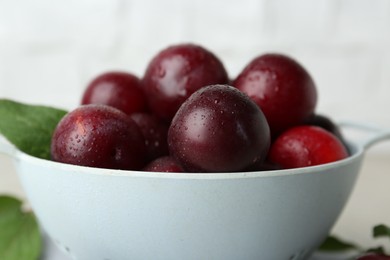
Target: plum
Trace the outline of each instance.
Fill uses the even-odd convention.
[[[144,171],[159,172],[177,172],[175,173],[185,172],[185,171],[181,165],[174,158],[170,156],[164,156],[156,159],[152,161],[143,169]]]
[[[358,260],[390,260],[390,256],[388,255],[377,253],[367,253],[367,254],[360,256],[357,258],[355,259]]]
[[[93,79],[84,92],[82,98],[81,104],[102,104],[112,106],[128,114],[131,114],[137,112],[144,112],[148,110],[146,98],[141,87],[141,83],[140,79],[131,73],[123,72],[113,72],[104,73]]]
[[[294,168],[318,165],[336,161],[348,157],[348,153],[345,147],[342,143],[336,136],[324,129],[316,126],[309,126],[306,125],[302,126],[297,126],[289,129],[281,134],[273,143],[270,149],[269,156],[269,161],[284,168]]]
[[[211,85],[198,90],[187,99],[180,108],[173,119],[168,132],[168,143],[170,152],[186,170],[193,172],[231,172],[243,170],[264,160],[270,144],[270,133],[268,124],[261,110],[249,97],[232,86],[224,85]]]
[[[51,151],[52,160],[59,162],[78,165],[94,167],[115,169],[138,170],[144,166],[146,157],[146,150],[143,136],[136,123],[127,115],[123,112],[115,108],[105,105],[92,104],[88,105],[83,105],[68,113],[58,124],[52,136]]]
[[[135,113],[130,116],[137,124],[142,132],[145,139],[145,143],[147,151],[147,160],[151,161],[155,159],[169,154],[168,146],[167,141],[168,125],[164,122],[152,114],[148,113]]]
[[[296,61],[289,57],[279,54],[266,54],[256,58],[249,63],[233,82],[233,85],[253,99],[261,109],[266,117],[270,127],[272,137],[275,138],[279,134],[290,127],[302,124],[306,119],[314,113],[317,100],[317,91],[313,80],[308,72]]]
[[[207,85],[216,84],[224,84],[228,82],[228,78],[227,73],[221,61],[212,53],[199,45],[189,44],[181,44],[168,47],[157,54],[149,63],[143,78],[143,85],[144,91],[147,96],[149,106],[152,112],[161,118],[169,122],[173,117],[180,106],[193,92]]]

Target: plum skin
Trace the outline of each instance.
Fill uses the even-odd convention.
[[[187,99],[180,108],[173,119],[168,132],[168,144],[170,152],[187,171],[194,172],[230,172],[241,171],[264,160],[270,144],[270,133],[267,121],[258,106],[247,96],[235,88],[227,85],[211,85],[198,90]]]
[[[269,152],[269,158],[270,162],[280,166],[285,169],[311,166],[323,164],[345,159],[349,156],[346,148],[342,142],[334,135],[321,127],[308,125],[303,125],[291,128],[282,133],[273,143]]]
[[[181,173],[185,171],[182,167],[173,157],[169,156],[162,156],[148,163],[143,170],[143,171],[156,172],[170,172]]]
[[[347,143],[347,142],[344,137],[339,126],[334,123],[330,118],[324,115],[317,114],[313,114],[312,116],[308,118],[304,124],[305,125],[311,125],[320,127],[328,131],[337,137],[343,144],[347,150],[350,155],[350,153],[349,149]]]
[[[390,260],[390,256],[388,255],[383,254],[379,253],[367,253],[367,254],[360,256],[357,258],[355,259],[358,260]]]
[[[233,82],[233,85],[245,93],[255,101],[262,110],[268,121],[273,139],[282,132],[291,127],[302,124],[305,120],[313,114],[317,103],[317,92],[315,84],[309,73],[295,60],[287,56],[280,54],[267,54],[256,57],[249,63]]]
[[[167,142],[168,124],[167,124],[152,114],[148,113],[133,113],[130,117],[134,120],[140,129],[143,134],[147,151],[147,161],[149,162],[160,157],[164,156],[169,154],[168,146]]]
[[[77,165],[102,168],[132,170],[139,170],[144,166],[146,157],[146,150],[142,133],[134,121],[127,115],[123,112],[115,108],[109,106],[96,104],[89,104],[80,106],[66,115],[62,119],[58,124],[52,136],[51,149],[51,155],[53,160],[59,162]]]
[[[147,97],[149,107],[154,114],[166,121],[169,123],[182,103],[193,93],[197,90],[207,85],[216,84],[224,84],[228,82],[228,75],[221,61],[213,53],[199,45],[191,44],[180,44],[173,45],[161,51],[149,62],[142,81],[143,90]]]
[[[141,80],[136,76],[130,73],[118,71],[112,71],[101,74],[91,81],[85,90],[82,97],[81,103],[82,105],[91,104],[102,104],[112,106],[128,114],[131,114],[137,112],[143,112],[147,111],[147,102],[141,86]]]

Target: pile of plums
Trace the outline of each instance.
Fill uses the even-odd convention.
[[[67,114],[59,123],[53,135],[51,151],[53,160],[65,163],[103,168],[168,172],[229,172],[295,168],[328,163],[348,157],[348,152],[339,129],[329,118],[316,114],[317,92],[315,83],[307,71],[295,60],[285,55],[277,54],[267,54],[259,56],[252,60],[234,80],[229,79],[227,71],[219,58],[213,53],[201,46],[192,44],[179,44],[167,48],[158,53],[150,62],[142,78],[128,72],[106,72],[97,77],[86,87],[80,106]]]

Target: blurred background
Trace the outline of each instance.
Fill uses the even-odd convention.
[[[390,129],[390,1],[386,0],[243,0],[239,1],[227,0],[168,0],[164,1],[148,0],[76,0],[61,1],[43,0],[0,0],[0,98],[9,98],[24,102],[49,105],[69,109],[75,108],[79,104],[82,92],[91,79],[100,73],[109,70],[122,70],[132,72],[141,77],[149,61],[156,53],[172,44],[191,42],[202,45],[217,55],[223,62],[231,77],[235,77],[246,64],[256,56],[269,52],[280,52],[291,56],[300,62],[311,74],[317,85],[319,96],[317,112],[328,115],[336,120],[350,120],[364,123],[369,122]],[[388,187],[390,180],[390,141],[373,146],[369,151],[357,186],[349,204],[332,232],[359,243],[373,244],[370,232],[372,225],[379,223],[390,223],[390,193]],[[11,193],[24,196],[9,159],[1,155],[0,160],[0,193]]]

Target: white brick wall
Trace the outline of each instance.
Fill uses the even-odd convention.
[[[317,84],[320,96],[318,111],[332,116],[337,119],[350,119],[362,122],[368,121],[390,128],[390,1],[386,0],[240,0],[199,0],[195,1],[173,0],[162,1],[150,0],[74,0],[68,1],[30,0],[0,0],[0,97],[6,97],[28,102],[59,106],[70,109],[76,106],[87,82],[98,73],[106,70],[119,69],[131,71],[141,76],[150,58],[161,49],[171,44],[181,42],[193,42],[201,44],[213,51],[223,60],[232,78],[255,56],[267,52],[284,52],[296,58],[311,72]],[[390,143],[379,145],[390,149]]]

